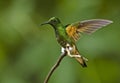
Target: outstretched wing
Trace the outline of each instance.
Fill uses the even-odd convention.
[[[80,33],[83,33],[90,34],[94,32],[100,28],[101,28],[113,22],[109,20],[99,19],[93,19],[91,20],[87,20],[79,22],[73,23],[69,25],[66,27],[66,31],[69,37],[73,39],[75,41],[77,41],[80,37]]]

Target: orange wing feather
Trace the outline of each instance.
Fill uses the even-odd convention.
[[[77,31],[77,28],[74,26],[68,26],[66,29],[66,31],[70,38],[71,38],[75,41],[77,41],[78,40],[80,35],[79,34]]]
[[[66,29],[66,31],[69,37],[71,38],[75,41],[77,41],[80,37],[80,33],[83,33],[90,34],[94,32],[100,28],[101,28],[113,22],[109,20],[98,19],[94,19],[92,20],[88,20],[79,22],[73,23],[72,24],[67,26]]]

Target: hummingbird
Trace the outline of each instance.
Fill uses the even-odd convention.
[[[88,59],[82,56],[77,48],[76,44],[75,44],[77,40],[81,37],[81,33],[90,34],[91,34],[97,30],[103,27],[112,23],[112,21],[103,19],[92,19],[88,20],[80,21],[73,23],[65,25],[63,25],[59,18],[55,17],[50,18],[47,22],[45,22],[40,25],[50,24],[53,28],[55,32],[56,38],[61,47],[61,52],[63,53],[67,52],[67,55],[73,58],[75,58],[82,67],[87,67],[86,61],[87,63]]]

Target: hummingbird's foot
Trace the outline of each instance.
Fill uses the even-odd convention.
[[[68,55],[73,58],[80,58],[82,56],[78,55],[70,55],[72,54]]]
[[[73,58],[82,58],[80,57],[84,58],[82,59],[88,62],[88,59],[84,57],[80,56],[82,55],[67,55]]]
[[[67,43],[65,51],[66,49],[68,56],[73,57],[71,58],[82,57],[78,54],[72,54],[72,51],[75,49],[73,47],[68,44]]]

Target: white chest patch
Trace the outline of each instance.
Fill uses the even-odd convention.
[[[71,51],[73,50],[73,46],[72,48],[68,43],[66,46],[66,50],[67,48],[70,52]]]
[[[64,52],[67,51],[68,56],[75,58],[78,57],[76,58],[80,58],[83,57],[79,54],[75,54],[71,53],[75,50],[76,50],[74,46],[73,47],[69,44],[66,44],[66,48],[63,48],[62,46],[61,51],[62,53],[66,53]],[[88,59],[84,57],[82,58],[86,61],[88,61]]]
[[[62,53],[65,53],[65,48],[62,47],[61,50]]]
[[[67,48],[63,48],[62,46],[61,51],[63,54],[66,50],[68,55],[68,56],[73,57],[82,57],[80,55],[72,54],[72,53],[75,49],[69,44],[67,42],[66,47]]]

